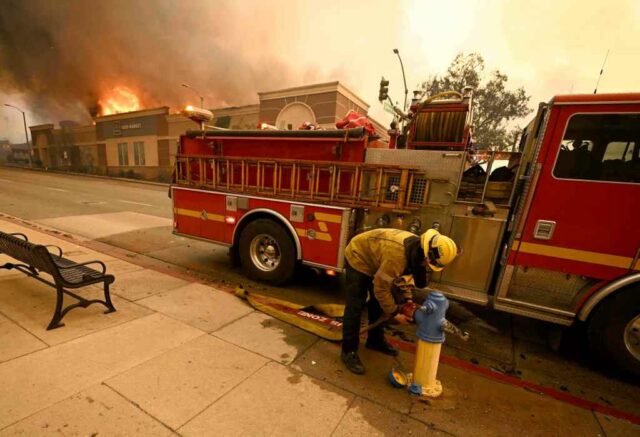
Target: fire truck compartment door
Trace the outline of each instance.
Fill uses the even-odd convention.
[[[176,233],[193,236],[200,237],[202,229],[202,208],[197,195],[190,191],[184,190],[174,186],[172,189],[172,195],[174,218],[174,229]]]
[[[455,240],[462,249],[462,253],[442,271],[440,282],[476,294],[481,294],[485,301],[490,284],[506,220],[498,218],[481,217],[454,215],[449,236]],[[455,288],[452,294],[456,295]]]
[[[174,214],[176,226],[176,232],[183,234],[215,241],[220,242],[225,241],[225,196],[217,193],[209,193],[202,191],[176,188],[174,187],[173,192]]]
[[[538,160],[542,167],[520,238],[513,246],[517,250],[515,265],[551,270],[594,278],[608,280],[640,268],[636,258],[640,245],[640,227],[638,221],[640,210],[640,108],[618,106],[613,114],[611,106],[591,105],[587,106],[566,106],[555,110],[557,118],[553,128],[546,135]]]

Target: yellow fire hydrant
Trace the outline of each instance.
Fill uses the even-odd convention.
[[[441,292],[431,291],[423,305],[414,313],[414,319],[417,326],[416,334],[418,338],[416,350],[415,364],[412,381],[409,387],[409,391],[414,394],[435,398],[441,395],[443,390],[441,382],[436,379],[438,370],[439,360],[442,344],[445,340],[445,331],[459,335],[464,340],[468,339],[468,334],[462,331],[449,322],[445,318],[449,303],[445,296]]]

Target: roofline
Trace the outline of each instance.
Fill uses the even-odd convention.
[[[74,132],[84,131],[95,130],[95,125],[91,124],[92,125],[82,125],[74,126],[67,128],[66,129],[66,130]]]
[[[258,114],[260,109],[260,104],[253,104],[249,105],[229,107],[223,107],[212,109],[211,111],[215,117],[223,116],[228,115],[230,116],[239,115]],[[220,115],[218,114],[223,113]]]
[[[326,82],[314,84],[297,86],[296,87],[292,87],[281,89],[266,91],[260,91],[256,93],[260,96],[279,93],[283,93],[293,91],[297,91],[305,89],[322,87],[335,86],[336,88],[340,81],[332,81],[330,82]]]
[[[35,125],[29,126],[30,131],[31,130],[43,130],[52,129],[56,126],[53,125],[55,124],[49,123],[45,124]]]
[[[127,112],[95,117],[94,120],[97,122],[109,121],[126,119],[134,117],[144,116],[151,115],[165,115],[169,114],[169,106],[161,106],[163,107],[152,108],[135,111]]]
[[[254,107],[259,108],[260,104],[256,103],[257,104],[252,104],[237,106],[226,106],[209,109],[213,112],[213,111],[230,110],[241,110],[241,109]]]
[[[323,83],[300,86],[272,91],[260,92],[257,93],[261,101],[264,100],[269,100],[282,98],[299,96],[300,94],[304,94],[308,95],[313,94],[319,94],[336,91],[340,93],[363,108],[368,111],[370,105],[359,97],[352,91],[338,81],[332,81]]]

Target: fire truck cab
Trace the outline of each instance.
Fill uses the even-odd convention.
[[[276,285],[290,279],[298,262],[339,273],[344,267],[344,249],[352,235],[377,227],[396,227],[420,233],[433,226],[454,239],[464,252],[442,272],[431,275],[431,286],[444,292],[449,297],[567,326],[584,321],[592,353],[631,374],[640,374],[640,94],[561,95],[539,106],[537,114],[524,131],[520,144],[510,152],[477,149],[472,142],[472,95],[450,93],[413,103],[404,135],[392,131],[390,144],[378,142],[362,128],[312,131],[192,131],[181,138],[172,188],[175,233],[227,245],[238,258],[247,276]]]

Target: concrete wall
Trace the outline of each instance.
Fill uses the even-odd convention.
[[[119,167],[121,166],[113,167],[109,166],[107,169],[107,175],[114,177],[122,177],[136,179],[160,181],[169,181],[171,173],[170,169],[166,169],[158,167],[145,167],[127,166]]]

